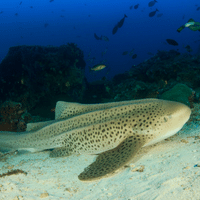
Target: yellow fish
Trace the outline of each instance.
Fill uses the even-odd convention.
[[[91,69],[90,67],[90,70],[95,71],[99,71],[107,67],[105,66],[107,65],[99,64],[98,65],[94,65]]]

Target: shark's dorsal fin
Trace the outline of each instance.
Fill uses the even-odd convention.
[[[55,120],[66,119],[74,116],[79,114],[78,110],[78,106],[79,108],[81,104],[77,103],[67,102],[62,101],[58,101],[56,104],[55,113]]]
[[[195,22],[194,19],[193,20],[192,18],[187,21],[189,22]]]

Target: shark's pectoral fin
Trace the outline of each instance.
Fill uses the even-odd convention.
[[[67,147],[59,147],[61,148],[57,148],[50,152],[50,157],[66,157],[72,155],[72,151],[69,151],[71,150]]]
[[[136,154],[140,148],[144,145],[144,141],[142,141],[138,138],[134,136],[131,136],[126,139],[119,145],[115,148],[113,149],[100,154],[96,159],[96,161],[94,162],[86,168],[84,170],[78,177],[81,181],[91,181],[100,179],[106,176],[114,175],[116,171],[122,167],[129,163]]]

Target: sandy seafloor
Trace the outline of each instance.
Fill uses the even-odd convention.
[[[34,153],[25,152],[12,155],[8,155],[0,161],[0,174],[8,172],[10,170],[19,169],[27,172],[27,175],[22,174],[0,177],[0,200],[33,200],[37,199],[54,200],[66,199],[75,200],[87,199],[98,200],[116,200],[120,199],[125,200],[178,200],[196,200],[200,199],[200,126],[199,106],[196,104],[191,117],[189,121],[178,134],[147,149],[141,158],[137,162],[133,163],[122,172],[112,177],[102,179],[98,181],[90,182],[83,182],[79,181],[78,176],[84,169],[87,166],[92,163],[96,156],[92,155],[87,155],[73,156],[62,158],[49,158],[49,151]],[[198,163],[199,167],[195,167]]]

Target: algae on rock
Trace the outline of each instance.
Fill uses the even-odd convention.
[[[189,97],[191,97],[193,93],[192,89],[187,86],[188,85],[182,84],[180,84],[180,83],[176,85],[171,89],[165,92],[161,95],[161,99],[169,100],[174,101],[180,102],[185,104],[189,106],[190,106],[189,99]]]

